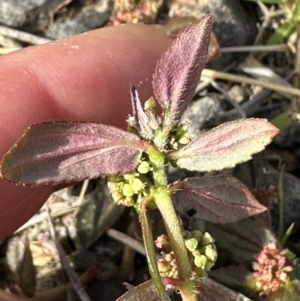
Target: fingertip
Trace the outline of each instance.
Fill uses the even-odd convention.
[[[37,122],[54,119],[63,119],[89,121],[94,121],[121,127],[125,125],[125,119],[130,112],[130,84],[136,85],[143,101],[152,95],[152,75],[157,61],[170,42],[164,32],[153,27],[144,25],[121,25],[114,27],[97,30],[63,40],[44,45],[27,48],[0,58],[0,116],[0,134],[1,138],[0,151],[0,157],[5,153],[28,126]],[[50,186],[31,188],[16,187],[0,180],[0,190],[1,194],[0,207],[0,239],[6,237],[18,228],[32,216],[42,205],[54,188]]]
[[[129,90],[130,84],[134,84],[138,89],[143,101],[152,95],[152,75],[157,61],[162,53],[168,46],[169,40],[162,31],[150,26],[138,24],[137,25],[115,26],[93,31],[63,40],[44,45],[32,47],[1,58],[0,83],[1,81],[0,94],[1,103],[0,114],[5,117],[0,121],[0,132],[7,144],[3,145],[2,153],[31,123],[52,119],[63,119],[93,121],[124,127],[126,117],[131,111]]]

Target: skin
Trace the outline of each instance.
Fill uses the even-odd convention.
[[[131,111],[129,89],[131,83],[138,88],[142,100],[144,101],[152,95],[151,79],[157,61],[170,42],[164,32],[153,27],[139,24],[135,25],[116,26],[93,31],[49,44],[31,47],[0,57],[0,135],[1,139],[0,148],[0,158],[4,155],[25,129],[33,123],[55,119],[76,120],[98,122],[125,128],[125,120]],[[53,186],[25,187],[7,183],[0,179],[0,239],[4,239],[11,234],[36,213],[50,195],[57,187]]]

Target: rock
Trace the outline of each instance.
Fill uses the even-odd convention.
[[[280,131],[279,133],[274,139],[273,144],[282,149],[295,149],[295,148],[300,146],[300,125],[299,123],[295,123]]]
[[[55,12],[61,6],[63,2],[70,2],[67,0],[7,0],[0,0],[0,22],[7,26],[29,31],[36,31],[45,29],[48,25],[50,21],[51,17],[51,12]]]
[[[201,132],[201,129],[203,129],[204,125],[217,118],[221,111],[220,101],[209,96],[206,96],[198,100],[192,102],[191,104],[183,114],[181,118],[181,122],[189,124],[189,131],[192,139],[196,138]]]
[[[257,29],[255,23],[252,19],[249,10],[244,7],[243,1],[237,0],[173,0],[169,2],[169,17],[172,18],[180,16],[192,16],[198,18],[200,18],[203,14],[208,13],[212,14],[214,18],[214,32],[217,38],[220,47],[240,46],[245,45],[253,45],[257,33]],[[222,69],[234,62],[237,61],[246,55],[242,53],[228,53],[222,54],[221,58],[209,64],[212,68],[218,69]]]
[[[102,27],[109,19],[109,7],[104,3],[109,4],[105,0],[103,5],[92,5],[87,7],[83,9],[77,14],[73,18],[69,18],[56,21],[54,25],[50,29],[45,32],[45,36],[49,38],[56,39],[60,39],[81,33],[98,28]]]
[[[245,94],[245,89],[240,85],[233,85],[227,92],[227,93],[231,99],[233,99],[236,103],[240,104],[241,103],[246,99]]]

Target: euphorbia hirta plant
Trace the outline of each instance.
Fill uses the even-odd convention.
[[[176,38],[158,62],[153,77],[153,96],[142,106],[136,89],[131,87],[131,94],[133,114],[128,120],[128,131],[97,123],[54,121],[44,122],[32,125],[2,159],[1,174],[4,179],[11,182],[35,185],[76,181],[108,174],[109,186],[113,199],[118,203],[134,207],[140,218],[150,273],[162,300],[170,300],[164,288],[171,286],[180,291],[183,300],[197,300],[197,284],[215,262],[217,254],[213,238],[207,233],[183,230],[174,207],[184,215],[191,207],[195,213],[194,217],[217,223],[227,223],[236,221],[264,211],[265,207],[259,204],[249,191],[246,186],[233,177],[225,176],[194,177],[172,184],[167,183],[166,167],[169,163],[188,170],[202,172],[234,167],[238,163],[249,160],[254,153],[261,151],[278,131],[275,127],[263,119],[244,119],[223,124],[190,141],[187,125],[179,125],[180,117],[190,103],[206,61],[212,23],[212,16],[206,15],[196,23],[185,28]],[[157,207],[161,213],[166,229],[167,236],[160,236],[155,243],[162,251],[163,256],[157,263],[151,229],[146,211]],[[160,106],[162,113],[157,116],[156,109],[157,102]]]

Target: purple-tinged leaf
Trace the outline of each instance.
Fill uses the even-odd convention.
[[[192,99],[203,68],[205,66],[211,30],[212,30],[212,16],[206,15],[196,23],[188,26],[181,32],[162,56],[157,65],[153,77],[153,82],[154,96],[163,109],[164,115],[163,127],[170,131],[175,126],[181,115],[186,109]]]
[[[149,118],[145,112],[144,111],[141,104],[137,90],[134,86],[131,86],[130,93],[131,91],[131,99],[133,114],[135,125],[139,134],[145,139],[150,140],[153,138],[153,131],[150,126],[150,122]]]
[[[22,136],[9,151],[4,157],[1,164],[1,174],[4,179],[15,183],[34,184],[50,183],[55,184],[62,182],[77,181],[89,178],[93,178],[107,174],[122,174],[133,170],[136,166],[140,158],[142,152],[146,146],[146,142],[140,140],[138,136],[113,127],[100,124],[92,123],[57,121],[34,124],[28,128]]]
[[[243,262],[247,266],[251,266],[254,255],[260,252],[264,244],[273,243],[277,244],[278,242],[269,224],[263,216],[256,216],[253,218],[248,218],[237,222],[224,225],[208,223],[206,229],[207,232],[211,234],[218,243],[218,247],[223,250],[231,258],[231,262],[235,264]]]
[[[182,214],[186,214],[189,210],[193,209],[195,211],[194,218],[202,219],[214,223],[219,223],[223,224],[235,222],[241,220],[250,216],[258,214],[266,210],[266,208],[259,203],[244,184],[235,178],[227,176],[215,176],[211,177],[198,177],[185,179],[185,180],[174,185],[178,189],[173,196],[174,205]]]
[[[244,301],[250,301],[252,300],[248,298],[242,294],[238,291],[236,291],[226,286],[225,286],[221,283],[214,280],[209,277],[204,277],[197,288],[202,295],[203,297],[204,298],[200,300],[207,301],[237,301],[235,300]]]
[[[164,27],[169,38],[174,39],[176,38],[177,34],[178,34],[186,27],[190,24],[192,23],[193,24],[200,20],[196,18],[191,16],[184,16],[182,17],[175,17],[167,21],[164,25]],[[210,61],[218,59],[220,56],[220,48],[216,37],[212,31],[210,35],[210,40],[206,62],[210,62]]]
[[[266,120],[262,119],[248,118],[250,119],[238,120],[225,123],[201,135],[186,146],[181,149],[170,154],[170,159],[175,161],[179,167],[194,171],[205,171],[220,170],[226,168],[232,168],[237,164],[251,159],[253,154],[257,153],[263,150],[267,144],[269,144],[274,136],[278,133],[278,129]]]

